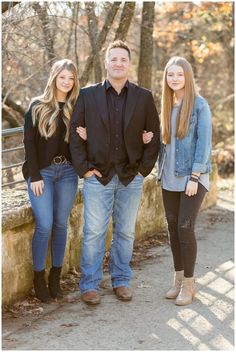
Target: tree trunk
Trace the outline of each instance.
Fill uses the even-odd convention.
[[[76,4],[75,2],[75,20],[74,37],[74,41],[75,45],[74,49],[75,55],[75,60],[78,72],[79,72],[79,60],[77,48],[78,43],[77,34],[77,26],[78,16],[79,12],[80,4],[78,1]]]
[[[140,57],[138,71],[138,84],[151,90],[152,84],[152,70],[153,48],[153,36],[154,20],[155,2],[143,2],[142,19],[141,29],[140,50]]]
[[[94,68],[95,82],[100,82],[102,79],[102,70],[101,65],[99,52],[97,52],[96,47],[96,43],[98,35],[98,20],[95,14],[94,7],[95,6],[94,2],[87,2],[85,3],[88,21],[88,31],[90,43],[92,48],[92,52],[94,56]]]
[[[44,38],[45,50],[49,61],[53,60],[56,56],[55,52],[54,51],[54,33],[52,33],[51,26],[51,22],[49,16],[48,18],[47,9],[47,3],[43,3],[41,7],[38,2],[33,2],[32,5],[33,8],[38,15],[42,25],[42,29]]]
[[[115,39],[116,40],[120,39],[120,40],[124,41],[126,38],[134,13],[135,7],[135,2],[125,2],[123,8],[123,9],[120,20],[119,26],[116,32]]]
[[[99,52],[104,44],[108,33],[114,20],[116,14],[118,10],[121,3],[122,2],[114,2],[110,8],[107,14],[104,25],[98,37],[96,44],[96,52]],[[94,61],[95,55],[93,51],[88,58],[85,65],[85,68],[80,78],[80,85],[83,86],[87,84],[89,77],[90,72],[94,64]]]
[[[198,76],[197,67],[196,61],[194,56],[193,51],[190,51],[189,55],[187,58],[187,59],[189,62],[191,64],[195,80]],[[193,47],[192,43],[196,38],[195,32],[196,30],[195,26],[192,21],[191,23],[191,27],[189,29],[189,35],[191,43],[191,47]],[[195,5],[192,3],[188,3],[188,7],[187,10],[190,14],[192,12]],[[182,15],[183,17],[183,12]]]
[[[72,20],[71,20],[69,33],[67,45],[66,52],[66,57],[68,57],[70,50],[71,46],[71,42],[77,37],[77,22],[78,15],[80,3],[79,2],[75,2],[73,3],[69,3],[68,6],[70,6],[72,13]],[[75,58],[77,54],[78,53],[75,53]],[[74,38],[73,39],[73,34],[74,36]],[[75,33],[76,33],[75,36],[74,33]]]

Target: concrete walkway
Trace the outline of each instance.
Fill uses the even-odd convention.
[[[197,295],[193,304],[185,307],[179,307],[175,305],[173,300],[167,300],[163,297],[172,279],[172,263],[170,250],[168,245],[152,248],[149,252],[153,257],[140,263],[134,268],[132,286],[134,290],[134,299],[130,302],[119,302],[112,292],[109,278],[105,277],[104,286],[102,290],[102,303],[95,307],[89,307],[79,300],[73,303],[66,302],[43,305],[44,310],[41,315],[32,317],[8,318],[3,321],[2,332],[3,336],[2,349],[7,350],[232,350],[234,346],[234,311],[234,297],[233,290],[234,268],[233,259],[234,253],[233,230],[233,206],[231,197],[220,199],[218,205],[200,214],[197,222],[198,256],[196,266]]]

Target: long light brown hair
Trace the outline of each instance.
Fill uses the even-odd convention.
[[[166,144],[170,143],[171,135],[171,115],[175,99],[174,92],[167,83],[167,75],[169,67],[173,65],[177,65],[183,68],[185,80],[184,92],[184,96],[182,101],[176,126],[176,137],[181,139],[187,134],[189,125],[189,121],[193,107],[196,94],[197,94],[194,79],[192,68],[189,62],[184,58],[175,56],[170,59],[166,65],[163,76],[163,85],[161,107],[161,117],[162,139],[163,143]]]
[[[56,98],[56,79],[60,72],[65,69],[69,71],[73,74],[74,78],[74,85],[72,89],[68,92],[65,103],[63,107],[63,114],[62,118],[66,126],[66,130],[65,141],[68,142],[69,140],[69,128],[70,120],[72,113],[78,94],[78,77],[77,70],[74,64],[71,60],[66,59],[62,59],[54,63],[51,69],[48,81],[43,94],[40,96],[33,98],[32,101],[40,101],[32,107],[32,117],[33,125],[38,124],[38,128],[40,135],[48,139],[55,133],[57,125],[57,117],[60,110],[59,104]]]

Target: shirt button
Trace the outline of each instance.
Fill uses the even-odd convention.
[[[114,149],[118,150],[118,147],[117,147]]]

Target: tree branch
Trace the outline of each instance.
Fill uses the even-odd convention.
[[[20,3],[22,1],[17,1],[19,2],[2,2],[2,14],[9,10]]]
[[[96,52],[100,51],[104,43],[105,43],[106,37],[114,20],[116,14],[118,10],[121,3],[122,2],[114,2],[111,7],[107,14],[105,22],[103,27],[98,37],[96,45]],[[88,58],[86,62],[84,71],[80,78],[80,85],[83,86],[87,83],[89,78],[89,74],[93,66],[95,55],[93,51]]]
[[[36,13],[37,13],[42,24],[42,28],[44,37],[45,48],[47,53],[48,59],[50,60],[54,59],[56,55],[55,54],[53,45],[54,43],[54,38],[50,30],[50,20],[48,16],[47,11],[46,3],[43,3],[43,5],[41,7],[38,2],[34,2],[33,4],[32,2],[32,6]]]
[[[22,118],[25,112],[25,110],[19,105],[18,105],[13,101],[11,99],[8,95],[5,100],[5,95],[3,95],[3,99],[6,105],[13,109],[14,110],[21,114]]]
[[[23,125],[23,118],[21,114],[5,104],[4,103],[2,108],[3,116],[3,120],[5,120],[9,122],[11,128],[19,127]]]
[[[116,32],[115,38],[114,40],[120,39],[120,40],[124,41],[126,38],[134,13],[135,7],[135,2],[125,2],[124,5],[120,20],[119,26]]]

